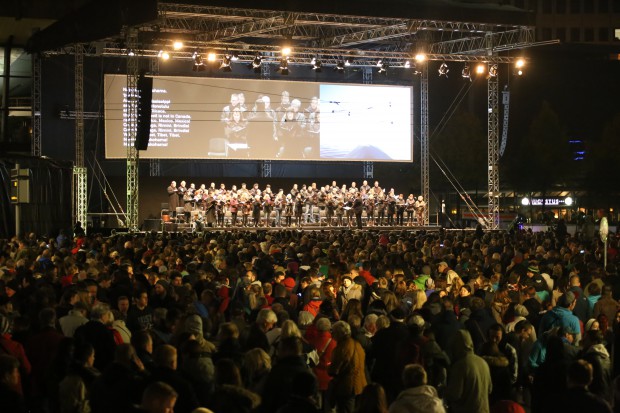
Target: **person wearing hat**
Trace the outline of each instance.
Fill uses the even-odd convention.
[[[348,302],[352,299],[362,300],[362,286],[354,282],[353,283],[353,279],[350,275],[346,275],[341,279],[342,285],[339,289],[337,297],[338,305],[338,309],[342,314]]]
[[[559,298],[556,306],[549,311],[541,318],[539,327],[538,336],[542,338],[542,334],[550,330],[555,327],[563,327],[566,331],[575,332],[575,340],[574,345],[577,345],[581,339],[581,332],[579,319],[572,313],[576,303],[576,298],[574,292],[568,291]]]
[[[522,288],[526,288],[532,286],[536,289],[537,293],[548,291],[548,287],[547,283],[540,273],[538,265],[535,261],[530,261],[529,265],[526,272],[526,277],[523,277],[520,281]]]

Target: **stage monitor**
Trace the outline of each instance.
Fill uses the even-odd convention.
[[[370,161],[413,162],[413,109],[412,88],[408,86],[393,86],[262,80],[155,76],[153,84],[151,129],[148,149],[140,152],[141,159],[230,159],[340,161]],[[105,75],[105,144],[106,158],[114,159],[125,158],[128,141],[126,75]]]

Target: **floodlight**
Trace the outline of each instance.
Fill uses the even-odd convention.
[[[163,60],[167,60],[171,57],[170,56],[168,52],[164,50],[160,50],[157,56]]]
[[[173,45],[173,49],[175,50],[179,50],[183,48],[183,42],[181,41],[174,41]]]
[[[522,59],[518,59],[515,64],[516,68],[518,68],[519,69],[524,67],[525,63],[524,59],[520,58]]]
[[[195,51],[193,55],[194,62],[193,71],[204,71],[206,68],[203,60],[201,55],[197,52]]]
[[[312,62],[313,67],[312,68],[315,72],[319,73],[322,72],[322,62],[319,60],[315,58],[313,58],[313,64]]]
[[[376,66],[378,67],[382,67],[383,63],[382,59],[380,59],[376,62]]]
[[[479,74],[483,74],[486,70],[485,65],[483,64],[478,64],[476,67],[476,73]]]
[[[387,75],[387,70],[389,67],[388,63],[382,63],[380,68],[379,69],[378,73],[385,75]]]
[[[261,72],[262,58],[263,57],[259,54],[261,53],[257,53],[255,57],[249,66],[251,70],[252,68],[256,74]]]
[[[440,77],[443,76],[448,77],[447,75],[449,71],[449,67],[448,66],[444,61],[440,66],[438,70],[439,75]]]
[[[350,66],[352,63],[353,59],[351,58],[347,58],[344,63],[344,66]]]
[[[225,72],[231,72],[232,70],[231,63],[232,57],[228,54],[223,57],[220,67],[221,70]]]
[[[471,73],[470,68],[468,64],[465,64],[464,68],[462,70],[462,77],[471,81]]]
[[[404,68],[408,68],[407,69],[411,67],[411,65],[410,61],[405,61],[404,66]]]
[[[527,197],[523,197],[525,198],[522,198],[521,203],[523,206],[527,206],[530,205],[530,201]]]
[[[209,52],[207,55],[207,61],[210,62],[215,62],[217,60],[217,56],[215,52]]]
[[[496,77],[498,74],[498,65],[496,64],[494,64],[489,67],[489,76],[492,77]]]
[[[346,63],[342,61],[338,61],[335,67],[334,66],[334,70],[340,72],[340,73],[344,73]]]
[[[574,201],[573,202],[572,196],[571,198],[570,196],[565,198],[565,205],[568,206],[572,206]]]
[[[289,61],[287,57],[281,58],[279,70],[282,75],[287,75],[289,74],[288,63]]]
[[[289,56],[291,53],[291,47],[287,46],[284,46],[281,51],[283,57],[284,56]]]

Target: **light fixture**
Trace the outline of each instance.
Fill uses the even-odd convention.
[[[346,62],[342,61],[338,61],[335,67],[334,66],[334,70],[340,73],[344,73]]]
[[[207,61],[210,62],[215,62],[217,60],[217,56],[215,52],[211,51],[207,53]]]
[[[261,73],[262,57],[260,54],[261,53],[257,53],[255,57],[251,63],[250,63],[249,67],[254,70],[255,73]]]
[[[410,61],[406,60],[408,61],[405,61],[404,66],[404,68],[408,68],[407,69],[411,67],[411,65]]]
[[[174,41],[173,45],[173,49],[175,50],[179,50],[183,48],[184,45],[182,41]]]
[[[525,63],[524,59],[520,58],[515,63],[516,68],[519,69],[524,67]]]
[[[522,69],[518,69],[516,72],[516,73],[518,76],[522,76],[523,75],[523,71]]]
[[[386,62],[382,63],[380,68],[379,69],[378,73],[380,74],[387,75],[387,71],[389,67],[388,63],[384,63]]]
[[[130,56],[135,56],[135,53],[133,49],[127,49],[127,55]]]
[[[196,51],[194,51],[193,56],[194,62],[193,71],[204,71],[206,68],[203,60],[201,55]]]
[[[239,56],[238,52],[233,52],[231,56],[231,61],[235,61],[239,60]]]
[[[283,57],[280,62],[280,66],[279,68],[281,75],[288,75],[289,73],[288,65],[289,61],[288,57]]]
[[[497,77],[498,73],[498,65],[496,64],[494,64],[489,67],[489,76],[492,77]]]
[[[521,199],[521,203],[523,206],[527,206],[530,205],[530,200],[526,197],[525,197]]]
[[[467,80],[472,81],[471,77],[471,73],[470,68],[468,64],[465,64],[464,68],[462,70],[462,77],[465,79],[469,79]]]
[[[486,70],[486,69],[484,64],[478,64],[476,67],[476,73],[480,75],[481,74],[483,74]]]
[[[347,58],[344,63],[344,66],[350,66],[352,63],[353,59],[351,58]]]
[[[421,75],[422,71],[418,69],[418,67],[416,63],[413,63],[412,69],[413,67],[413,72],[412,72],[414,76]]]
[[[382,67],[383,63],[382,59],[380,59],[376,62],[376,66],[380,68]]]
[[[232,71],[231,62],[232,58],[230,55],[226,54],[222,59],[221,66],[220,64],[220,69],[224,72],[230,72]]]
[[[572,206],[574,201],[571,196],[565,198],[565,205],[568,206]]]
[[[171,57],[170,56],[168,52],[164,50],[160,50],[157,56],[163,60],[167,60]]]
[[[291,47],[289,46],[283,46],[281,50],[282,56],[286,57],[291,55]]]
[[[415,55],[415,60],[420,63],[424,62],[426,59],[426,55],[422,53],[419,53]]]
[[[442,62],[438,70],[439,76],[445,76],[447,79],[448,75],[449,69],[448,65],[444,62]]]
[[[312,62],[312,69],[316,72],[318,73],[322,72],[322,62],[319,60],[315,58],[313,58],[311,64]]]

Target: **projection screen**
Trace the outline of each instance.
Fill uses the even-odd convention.
[[[412,126],[413,112],[412,87],[403,86],[369,85],[242,79],[155,76],[153,84],[152,117],[148,150],[139,152],[142,159],[262,159],[279,160],[412,162],[413,158]],[[126,158],[126,75],[105,75],[105,158]]]

